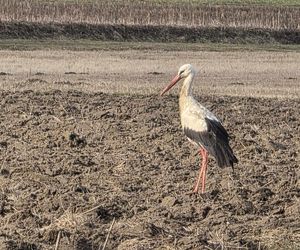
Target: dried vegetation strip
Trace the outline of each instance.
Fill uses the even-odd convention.
[[[148,41],[142,42],[110,41],[102,41],[91,39],[0,39],[0,50],[17,50],[21,51],[40,50],[58,50],[81,51],[122,51],[126,50],[143,51],[147,50],[152,51],[157,51],[157,50],[165,52],[170,51],[213,51],[217,52],[232,51],[259,51],[282,52],[288,52],[292,51],[296,52],[300,52],[300,44],[284,44],[276,43],[272,44],[268,43],[258,44],[237,44],[215,43],[198,43],[158,42]]]
[[[45,23],[53,22],[60,23],[74,23],[107,24],[142,25],[159,25],[176,26],[193,27],[197,26],[206,27],[228,27],[251,28],[260,28],[276,30],[299,30],[300,6],[281,6],[259,5],[205,5],[193,2],[164,1],[163,3],[156,1],[145,1],[141,2],[125,0],[125,1],[57,1],[50,2],[33,0],[23,1],[11,0],[13,1],[0,0],[1,7],[0,12],[0,21],[21,21]]]
[[[239,28],[205,27],[185,27],[163,26],[135,25],[131,26],[104,24],[95,24],[73,23],[66,24],[58,23],[47,23],[7,22],[2,22],[0,25],[0,39],[63,39],[88,39],[105,41],[132,42],[175,42],[184,44],[188,43],[216,43],[239,44],[261,44],[265,43],[272,44],[300,44],[300,30],[294,30],[247,29]]]
[[[199,95],[234,96],[270,97],[291,98],[299,98],[300,94],[299,82],[300,76],[299,66],[300,54],[293,51],[243,51],[233,51],[224,49],[221,51],[200,51],[201,47],[190,51],[166,50],[159,44],[151,43],[154,47],[147,47],[153,49],[135,50],[131,49],[130,44],[126,42],[124,50],[73,51],[65,50],[6,51],[0,51],[0,68],[3,75],[0,78],[0,90],[19,91],[31,90],[45,92],[52,90],[75,90],[85,92],[93,92],[140,94],[151,94],[158,95],[163,86],[168,83],[180,65],[186,62],[193,64],[199,71],[194,88],[195,92]],[[177,95],[178,88],[170,92]],[[173,49],[177,44],[172,44]],[[113,45],[117,47],[119,43]]]

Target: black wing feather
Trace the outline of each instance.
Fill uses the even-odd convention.
[[[184,128],[184,132],[187,137],[191,140],[195,142],[205,148],[210,154],[214,156],[219,166],[222,167],[230,166],[233,167],[233,164],[238,162],[238,161],[233,152],[229,144],[229,136],[227,132],[220,122],[218,121],[205,118],[207,124],[208,130],[203,132],[199,132],[188,128]]]

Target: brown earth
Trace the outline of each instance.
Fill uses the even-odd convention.
[[[176,96],[168,96],[161,98],[156,95],[119,95],[99,93],[87,93],[76,91],[57,91],[40,92],[28,90],[20,92],[1,91],[0,110],[0,249],[54,249],[56,241],[60,249],[101,249],[111,225],[112,227],[106,249],[235,249],[300,249],[299,217],[300,211],[299,165],[300,161],[300,99],[266,99],[262,98],[201,96],[200,101],[219,116],[232,136],[231,144],[240,161],[233,173],[231,169],[219,169],[212,159],[209,164],[207,186],[207,193],[203,195],[189,195],[198,171],[199,158],[196,150],[185,139],[180,129]]]

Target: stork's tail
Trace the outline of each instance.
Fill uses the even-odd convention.
[[[212,130],[216,137],[216,140],[214,145],[212,154],[213,154],[216,160],[218,165],[223,168],[224,167],[228,166],[233,168],[234,163],[238,163],[238,160],[234,154],[229,144],[229,136],[227,132],[220,122],[218,121],[205,118],[206,121],[208,125],[209,130]]]
[[[234,154],[232,149],[231,148],[228,144],[217,144],[215,148],[215,156],[218,166],[222,168],[225,167],[231,167],[233,168],[234,163],[238,163],[238,160]]]

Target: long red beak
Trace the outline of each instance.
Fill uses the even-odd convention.
[[[181,79],[180,75],[176,75],[169,85],[166,86],[163,90],[160,95],[162,96],[164,94],[170,89]]]

